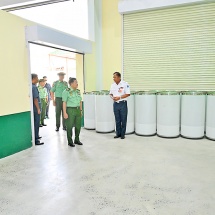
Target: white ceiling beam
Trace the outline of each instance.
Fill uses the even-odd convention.
[[[119,13],[121,14],[132,13],[147,10],[157,9],[167,7],[182,5],[188,4],[206,2],[210,2],[214,0],[119,0],[118,9]]]
[[[35,42],[43,44],[48,44],[56,47],[60,47],[64,48],[71,49],[74,51],[86,54],[91,53],[92,53],[92,42],[63,32],[44,26],[40,25],[35,25],[33,26],[27,26],[26,29],[26,42]]]

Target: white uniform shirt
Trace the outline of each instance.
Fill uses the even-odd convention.
[[[123,81],[120,81],[119,84],[114,83],[111,85],[110,94],[114,95],[112,96],[115,97],[119,97],[126,94],[130,94],[130,87],[127,82]],[[128,99],[126,98],[124,98],[117,101],[118,102],[123,101]]]

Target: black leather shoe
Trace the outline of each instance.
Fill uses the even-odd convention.
[[[55,131],[58,132],[59,130],[58,126]]]
[[[38,139],[41,139],[42,137],[40,135]]]
[[[79,141],[75,141],[75,144],[79,145],[83,145],[84,144]]]
[[[118,138],[122,137],[120,136],[114,136],[115,139]]]
[[[43,125],[38,126],[41,127],[43,127]]]
[[[63,130],[66,131],[68,129],[65,127],[63,127]]]
[[[122,136],[121,139],[125,139],[125,136]]]
[[[45,143],[41,142],[35,142],[35,145],[43,145]]]
[[[71,143],[69,143],[67,144],[71,147],[75,147],[75,144]]]
[[[48,126],[46,124],[42,124],[42,126]]]

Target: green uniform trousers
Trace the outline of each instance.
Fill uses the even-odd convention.
[[[79,137],[81,128],[81,112],[80,108],[67,107],[67,109],[68,119],[66,119],[67,133],[68,144],[69,143],[73,143],[72,136],[72,130],[74,126],[75,128],[75,142],[79,141]]]
[[[41,99],[41,110],[42,108],[40,118],[40,124],[44,124],[44,121],[46,112],[47,102],[46,104],[46,99]]]
[[[60,119],[62,115],[62,121],[63,127],[66,127],[65,120],[63,116],[63,105],[62,98],[58,97],[55,98],[56,106],[56,127],[59,128],[60,126]]]

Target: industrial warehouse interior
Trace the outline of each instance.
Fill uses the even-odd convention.
[[[32,0],[0,0],[0,72],[1,76],[0,99],[0,214],[5,215],[187,215],[214,215],[215,211],[215,80],[215,1],[197,0],[169,0],[165,1],[153,0]]]

